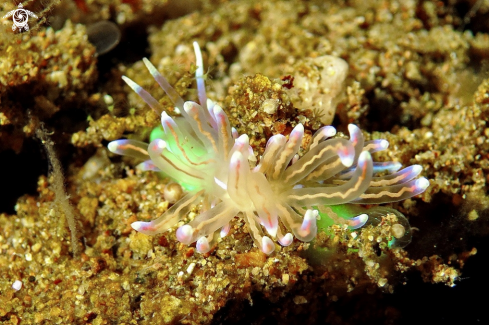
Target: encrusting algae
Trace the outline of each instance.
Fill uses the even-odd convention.
[[[0,321],[6,324],[159,324],[266,323],[271,317],[285,323],[356,323],[358,319],[392,323],[404,315],[419,315],[415,306],[419,292],[411,294],[413,305],[396,305],[388,294],[401,284],[408,293],[415,276],[432,283],[458,284],[465,261],[478,252],[470,238],[486,239],[489,202],[487,197],[489,84],[477,67],[489,57],[487,32],[459,32],[461,18],[447,4],[427,2],[352,2],[350,7],[335,3],[231,1],[216,5],[205,2],[199,10],[174,19],[160,20],[171,7],[148,0],[111,4],[98,0],[61,2],[53,13],[53,29],[38,24],[27,34],[11,34],[11,21],[5,21],[0,64],[13,73],[0,76],[0,156],[10,149],[24,153],[41,121],[50,132],[66,175],[65,186],[83,231],[81,255],[74,257],[67,224],[51,212],[56,198],[56,180],[49,176],[37,177],[37,193],[19,197],[14,210],[0,214]],[[150,59],[182,98],[198,98],[194,74],[197,68],[192,50],[192,40],[204,45],[203,58],[210,70],[205,75],[208,92],[230,121],[225,124],[250,138],[246,157],[255,156],[258,171],[261,159],[268,156],[266,143],[271,137],[291,139],[303,129],[303,137],[293,164],[284,164],[284,174],[307,156],[323,117],[319,110],[300,110],[296,100],[308,100],[313,94],[297,91],[300,77],[323,78],[317,59],[329,55],[346,61],[349,67],[340,92],[332,98],[337,110],[329,115],[338,130],[335,136],[320,143],[337,140],[349,148],[357,133],[368,143],[389,143],[389,148],[372,154],[372,161],[419,167],[431,185],[419,196],[371,210],[353,209],[362,205],[332,206],[320,212],[314,241],[292,240],[289,246],[276,245],[275,240],[295,232],[279,223],[275,237],[257,222],[262,237],[272,238],[274,251],[264,255],[247,230],[246,218],[231,218],[227,237],[208,239],[209,252],[198,254],[203,246],[180,244],[177,229],[194,220],[208,207],[196,200],[169,230],[150,237],[134,230],[130,224],[150,221],[168,212],[193,189],[170,183],[168,179],[133,167],[141,161],[109,153],[107,142],[126,137],[132,141],[147,141],[150,130],[158,124],[162,110],[181,128],[175,105],[149,76],[135,47],[124,49],[136,57],[134,64],[119,59],[120,52],[110,52],[109,69],[96,65],[95,48],[87,41],[85,23],[105,19],[116,22],[124,37],[162,21],[163,26],[148,28]],[[163,109],[156,113],[120,80],[125,74],[155,97]],[[23,171],[12,165],[2,188],[24,181]],[[369,213],[367,224],[352,230],[346,220]],[[356,149],[350,171],[361,165]],[[361,125],[363,132],[351,131],[348,124]],[[85,5],[88,12],[81,19],[77,10]],[[230,186],[220,177],[217,190]],[[335,180],[333,188],[350,178]],[[38,14],[33,3],[23,4]],[[245,310],[249,300],[253,313]],[[1,5],[9,11],[16,6]]]

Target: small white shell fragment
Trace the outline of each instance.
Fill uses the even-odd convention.
[[[269,114],[273,114],[276,113],[278,106],[280,102],[278,99],[267,99],[262,103],[261,107],[265,113]]]
[[[184,279],[184,273],[185,272],[181,271],[179,273],[178,271],[177,278],[177,279],[179,283],[183,283]]]
[[[187,272],[189,275],[192,274],[193,271],[196,265],[197,264],[193,262],[188,266],[187,271]]]
[[[105,94],[104,96],[103,94],[103,99],[106,105],[109,106],[114,104],[114,100],[113,100],[112,96],[108,95],[110,94]]]
[[[23,283],[21,282],[23,281],[17,280],[12,284],[12,289],[17,290],[15,291],[19,291],[22,287]]]

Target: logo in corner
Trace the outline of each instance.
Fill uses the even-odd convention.
[[[7,13],[3,18],[7,18],[11,16],[12,16],[13,22],[12,29],[14,32],[18,28],[21,33],[23,28],[25,31],[29,31],[28,20],[28,16],[34,17],[35,18],[39,18],[34,13],[28,10],[24,9],[22,3],[18,4],[18,9],[13,10]]]

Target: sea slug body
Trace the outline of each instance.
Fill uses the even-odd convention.
[[[131,225],[134,229],[145,234],[153,235],[166,231],[184,218],[193,205],[202,203],[201,213],[190,222],[176,230],[176,239],[185,244],[195,243],[199,253],[208,253],[219,236],[226,236],[230,229],[229,224],[234,217],[242,216],[256,245],[266,254],[271,254],[275,248],[274,239],[285,247],[293,243],[293,237],[306,242],[313,240],[317,233],[316,219],[319,212],[328,211],[327,206],[343,204],[377,204],[398,201],[420,194],[428,187],[429,183],[425,177],[418,177],[422,170],[421,166],[415,165],[400,170],[401,164],[394,162],[377,163],[372,161],[371,153],[386,149],[389,145],[386,140],[365,141],[359,128],[351,123],[348,127],[351,139],[333,138],[337,131],[331,126],[324,126],[315,133],[305,154],[299,158],[298,154],[304,134],[304,127],[298,123],[287,138],[279,133],[268,140],[264,154],[257,161],[246,134],[238,135],[221,107],[207,98],[204,84],[202,56],[199,45],[194,42],[197,65],[196,78],[200,105],[192,101],[185,102],[147,59],[143,60],[153,77],[168,95],[182,117],[172,118],[148,92],[124,75],[123,80],[152,108],[160,114],[164,135],[148,144],[143,142],[124,139],[113,141],[108,145],[109,150],[115,153],[139,158],[145,161],[138,166],[144,170],[163,171],[188,191],[161,216],[149,222],[136,221]],[[369,217],[365,213],[347,220],[337,220],[356,228],[363,226]]]

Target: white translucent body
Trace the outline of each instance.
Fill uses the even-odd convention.
[[[156,100],[138,85],[126,77],[124,79],[150,106],[161,114],[161,120],[165,133],[164,138],[153,140],[149,145],[135,140],[119,140],[109,143],[109,150],[116,153],[130,155],[146,161],[139,168],[163,171],[177,182],[193,189],[161,216],[149,222],[133,222],[132,227],[143,234],[153,235],[165,231],[184,218],[192,205],[202,202],[202,212],[193,220],[176,231],[176,238],[184,244],[196,243],[197,250],[203,254],[211,249],[217,230],[223,237],[230,232],[229,223],[236,215],[244,218],[256,245],[267,255],[275,250],[274,238],[283,246],[291,245],[294,236],[303,241],[311,241],[317,234],[316,220],[318,212],[312,207],[350,203],[377,203],[397,201],[423,192],[429,183],[425,178],[414,179],[421,171],[420,166],[412,166],[391,175],[376,177],[376,173],[401,167],[393,164],[375,165],[369,152],[384,150],[389,143],[385,140],[377,140],[365,143],[360,129],[354,125],[349,125],[350,139],[332,138],[337,131],[331,126],[320,128],[313,137],[308,151],[299,159],[298,153],[304,136],[304,127],[299,123],[287,138],[279,134],[270,138],[263,155],[257,164],[247,134],[240,135],[231,127],[228,119],[221,107],[206,98],[200,49],[194,42],[198,68],[196,74],[200,102],[205,106],[190,101],[184,102],[146,58],[144,62],[155,79],[170,96],[183,119],[174,119],[167,114]],[[360,215],[349,222],[357,229],[367,222],[367,215]]]

